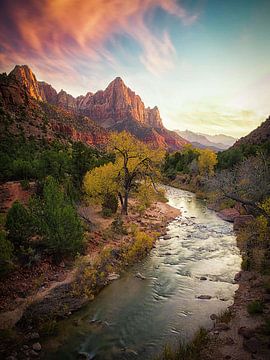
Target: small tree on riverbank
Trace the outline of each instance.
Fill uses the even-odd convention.
[[[159,175],[159,167],[163,159],[165,154],[163,150],[154,150],[138,140],[126,131],[118,134],[112,134],[108,146],[108,150],[114,154],[116,159],[114,163],[110,163],[88,172],[84,179],[84,188],[87,195],[92,198],[102,200],[108,192],[116,194],[120,201],[122,214],[128,214],[128,204],[130,192],[137,187],[140,182],[149,179],[151,187],[155,188],[155,182]]]

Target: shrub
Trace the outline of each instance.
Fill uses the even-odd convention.
[[[5,272],[9,268],[13,253],[13,246],[11,242],[6,238],[6,233],[5,235],[4,231],[0,231],[0,273]]]
[[[21,246],[27,244],[31,233],[31,226],[32,224],[31,217],[28,210],[19,202],[15,201],[12,206],[9,210],[7,214],[6,223],[6,228],[8,232],[8,238],[16,245]]]
[[[248,313],[252,315],[263,313],[264,307],[264,305],[262,301],[260,300],[256,300],[248,304],[247,309]]]
[[[113,221],[111,225],[111,229],[117,234],[121,235],[126,235],[128,233],[126,227],[124,225],[123,218],[122,220],[121,216],[117,216],[114,221]]]
[[[118,204],[118,200],[114,193],[106,193],[104,196],[102,204],[102,212],[104,216],[110,216],[115,213],[117,212]]]
[[[25,179],[23,180],[21,180],[20,183],[23,190],[28,190],[30,187],[29,181]]]

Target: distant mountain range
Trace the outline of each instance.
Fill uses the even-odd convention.
[[[74,97],[63,90],[58,92],[49,84],[43,81],[37,81],[36,77],[30,68],[26,65],[16,65],[9,75],[1,74],[0,91],[0,99],[4,106],[10,109],[11,106],[23,104],[27,107],[31,103],[35,102],[35,106],[41,106],[43,110],[47,107],[41,104],[49,104],[53,106],[54,112],[46,115],[51,126],[60,131],[71,134],[71,138],[76,133],[80,133],[79,138],[86,139],[83,124],[95,124],[95,134],[97,135],[99,127],[103,138],[105,133],[108,138],[109,131],[128,131],[139,139],[156,147],[162,147],[170,151],[179,150],[188,142],[175,132],[169,130],[164,127],[158,108],[146,108],[140,97],[127,87],[120,76],[113,80],[104,91],[100,90],[95,93],[89,92],[84,96]],[[55,119],[55,111],[59,114],[61,113],[65,119],[68,117],[70,121]],[[94,145],[98,136],[94,136],[91,141]],[[91,136],[91,132],[89,126],[87,132],[89,139]],[[33,135],[29,132],[28,136]],[[31,122],[35,120],[32,117]]]
[[[211,149],[216,152],[225,150],[232,146],[236,141],[237,139],[230,136],[225,135],[221,134],[215,135],[210,135],[202,133],[197,133],[187,130],[183,131],[177,130],[175,130],[180,136],[188,141],[196,147],[204,149],[204,148],[208,148]]]

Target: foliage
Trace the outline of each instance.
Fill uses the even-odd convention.
[[[35,216],[35,221],[37,225],[37,230],[43,238],[44,245],[51,253],[61,256],[66,254],[75,255],[82,250],[83,244],[83,230],[82,225],[73,206],[66,201],[64,194],[56,180],[49,176],[46,180],[43,191],[43,199],[36,198],[32,203],[32,209]]]
[[[117,234],[121,235],[126,235],[127,233],[127,231],[124,225],[124,224],[123,220],[121,216],[117,216],[112,223],[111,226],[112,231],[116,233]]]
[[[264,307],[264,305],[262,301],[260,300],[254,300],[254,301],[248,304],[247,309],[248,313],[252,315],[259,314],[263,313]]]
[[[155,181],[159,175],[159,165],[163,159],[164,153],[162,150],[154,150],[138,140],[126,131],[118,134],[112,134],[109,142],[108,149],[115,157],[115,163],[109,163],[93,170],[87,173],[84,179],[84,188],[87,195],[91,198],[101,201],[105,193],[113,193],[118,195],[121,205],[123,214],[127,214],[128,208],[128,201],[130,193],[137,186],[138,182],[142,181],[146,179],[151,179],[151,184]]]
[[[110,162],[110,163],[104,165],[93,169],[92,171],[87,172],[84,178],[84,189],[90,200],[95,201],[102,202],[107,193],[113,194],[117,194],[118,185],[117,182],[117,177],[119,172],[119,168],[114,164]]]
[[[204,176],[208,175],[209,176],[213,176],[214,174],[214,167],[216,166],[217,162],[217,155],[212,151],[208,149],[203,149],[205,150],[200,150],[200,154],[198,158],[198,166],[200,174]]]
[[[13,253],[13,247],[12,243],[8,240],[4,231],[0,231],[0,273],[4,272],[9,269],[10,263],[12,259]]]
[[[111,193],[105,193],[104,196],[102,204],[102,211],[103,215],[108,216],[109,216],[116,213],[117,212],[118,204],[118,200],[115,194]]]
[[[8,232],[8,238],[16,247],[16,251],[21,246],[28,244],[32,229],[31,230],[32,225],[32,221],[31,216],[27,208],[23,206],[19,201],[15,201],[12,206],[9,210],[7,214],[6,223],[6,229]]]
[[[125,254],[125,260],[127,263],[131,263],[144,256],[152,249],[154,241],[155,241],[155,235],[151,236],[142,231],[136,231],[135,233],[134,240],[133,244],[128,248]]]
[[[164,175],[170,179],[174,179],[178,171],[179,172],[188,174],[194,171],[197,163],[198,158],[200,153],[198,149],[196,149],[189,145],[186,145],[182,151],[178,151],[171,154],[167,153],[165,159],[162,171],[163,171]]]
[[[190,343],[179,342],[178,346],[174,350],[170,345],[166,345],[161,356],[157,357],[156,360],[201,360],[201,354],[202,350],[206,347],[208,340],[208,333],[205,329],[201,328],[195,335],[193,339]]]
[[[267,215],[266,211],[263,206],[259,206],[265,199],[266,197],[270,195],[270,164],[261,156],[254,157],[251,157],[229,170],[223,170],[217,173],[210,185],[212,190],[217,190],[223,194],[221,195],[241,203],[245,206],[251,207],[258,212]]]

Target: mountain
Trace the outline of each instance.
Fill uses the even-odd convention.
[[[233,145],[237,140],[237,139],[231,136],[225,135],[223,134],[211,135],[200,133],[199,134],[204,136],[210,141],[216,144],[220,143],[221,144],[225,145],[226,147],[227,148]]]
[[[206,148],[212,149],[214,152],[222,151],[230,147],[229,142],[233,142],[234,143],[236,139],[233,138],[225,135],[209,135],[200,133],[196,133],[188,130],[183,131],[177,130],[175,130],[179,135],[188,141],[192,143],[195,147],[203,149]],[[221,139],[225,139],[225,144],[217,141]]]
[[[264,143],[268,141],[270,141],[270,117],[268,117],[262,124],[246,136],[241,138],[235,143],[233,147],[236,147],[240,145],[246,145],[244,144],[253,145],[259,145]]]
[[[163,146],[166,149],[171,151],[180,149],[188,142],[176,133],[168,130],[164,126],[157,107],[152,108],[146,107],[141,99],[135,92],[128,88],[120,77],[115,78],[108,86],[105,90],[100,90],[95,93],[89,92],[84,96],[82,95],[75,98],[62,89],[59,93],[50,85],[43,81],[37,81],[35,76],[31,70],[27,65],[19,66],[17,65],[8,76],[14,76],[28,91],[31,96],[35,99],[53,105],[77,115],[83,115],[95,121],[96,124],[109,131],[121,131],[126,130],[144,142],[150,143],[157,147]]]
[[[0,132],[0,137],[5,136],[9,134],[26,138],[32,137],[49,141],[58,140],[62,142],[77,141],[81,141],[89,145],[104,146],[108,141],[108,132],[103,128],[99,126],[92,120],[84,115],[72,113],[42,101],[41,100],[42,93],[40,92],[32,72],[22,69],[23,77],[18,81],[18,69],[7,75],[5,73],[0,75],[0,107],[1,111]]]

